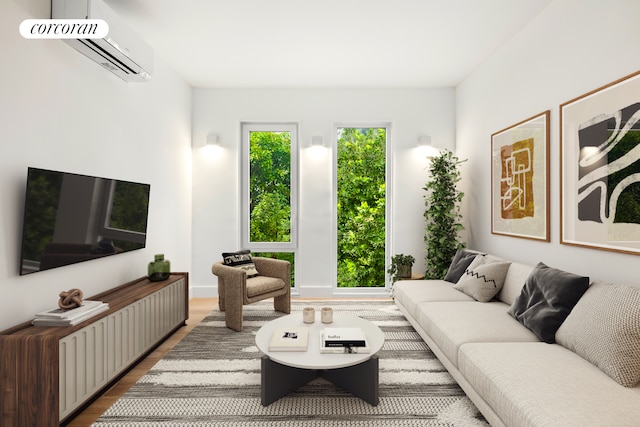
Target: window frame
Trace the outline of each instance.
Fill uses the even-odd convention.
[[[298,246],[298,190],[299,186],[298,153],[298,124],[291,122],[241,122],[241,185],[240,206],[241,214],[240,235],[242,247],[261,252],[294,252]],[[250,151],[250,132],[289,132],[291,136],[290,156],[290,242],[254,242],[250,241],[250,161],[249,157]]]

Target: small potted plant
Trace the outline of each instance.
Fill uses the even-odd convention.
[[[410,278],[412,273],[412,268],[415,258],[411,255],[398,254],[391,257],[391,264],[387,272],[391,277],[393,283],[399,279]]]

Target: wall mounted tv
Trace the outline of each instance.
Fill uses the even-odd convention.
[[[150,185],[145,184],[28,167],[27,186],[25,200],[20,269],[22,275],[121,253],[145,247]]]

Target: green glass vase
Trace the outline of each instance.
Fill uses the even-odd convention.
[[[154,257],[154,261],[150,262],[148,266],[148,276],[149,280],[154,281],[162,281],[168,279],[170,275],[170,261],[164,259],[164,254],[156,254]]]

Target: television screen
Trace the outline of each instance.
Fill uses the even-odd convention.
[[[106,256],[114,255],[145,247],[150,185],[146,184],[33,168],[29,168],[27,178],[20,269],[22,275]]]

